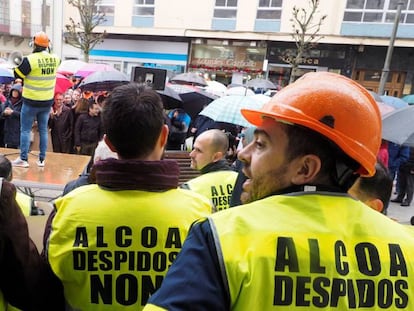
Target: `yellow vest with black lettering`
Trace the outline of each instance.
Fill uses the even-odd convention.
[[[55,274],[62,281],[68,310],[141,310],[149,297],[160,285],[168,269],[180,250],[191,225],[195,220],[210,215],[212,207],[205,197],[184,189],[174,189],[163,192],[152,192],[132,190],[110,191],[102,189],[97,185],[88,185],[76,189],[55,201],[57,212],[52,223],[52,230],[48,243],[48,259]]]
[[[302,194],[273,196],[219,213],[214,214],[209,218],[216,240],[220,262],[225,268],[222,274],[226,277],[231,299],[231,310],[342,310],[414,310],[414,231],[410,228],[402,225],[373,210],[362,203],[344,195]]]
[[[14,69],[18,74],[24,78],[24,86],[22,96],[25,98],[33,100],[45,101],[53,99],[56,80],[56,72],[58,65],[59,67],[60,60],[57,55],[51,54],[45,51],[29,54],[27,57],[31,67],[30,73],[24,76],[18,68]]]
[[[238,174],[234,171],[230,170],[220,171],[210,172],[199,176],[190,180],[186,183],[189,189],[198,193],[206,197],[211,200],[217,211],[228,209],[230,204],[230,200],[233,190],[236,179]]]
[[[16,192],[16,200],[22,211],[25,217],[26,216],[30,216],[33,202],[33,198],[30,196],[26,194],[20,192]]]
[[[0,291],[0,311],[4,311],[7,310],[7,303],[4,298],[2,291]]]

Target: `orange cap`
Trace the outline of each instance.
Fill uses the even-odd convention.
[[[295,82],[284,88],[273,96],[271,100],[259,110],[252,110],[242,109],[243,116],[251,123],[257,126],[261,125],[264,116],[270,117],[278,121],[301,125],[322,134],[333,142],[350,157],[358,162],[361,166],[359,171],[362,175],[371,176],[375,173],[376,158],[381,142],[381,116],[376,102],[366,89],[354,81],[342,75],[326,72],[313,72],[306,74]]]

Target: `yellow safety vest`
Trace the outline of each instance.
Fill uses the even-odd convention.
[[[30,216],[33,202],[33,198],[30,196],[26,194],[20,192],[16,192],[16,200],[22,211],[25,217],[26,216]]]
[[[56,200],[57,213],[52,222],[52,230],[48,244],[48,259],[55,274],[62,281],[68,310],[141,310],[149,297],[159,287],[168,269],[176,257],[181,248],[190,226],[195,220],[210,215],[212,207],[204,197],[185,189],[174,189],[163,192],[153,192],[129,190],[117,191],[102,190],[98,185],[88,185],[76,189],[67,195]]]
[[[211,200],[217,211],[223,210],[229,208],[231,196],[233,191],[234,185],[237,178],[237,172],[229,170],[224,171],[220,171],[210,172],[199,176],[190,180],[186,183],[189,189],[198,193],[206,197]]]
[[[25,76],[17,67],[15,71],[24,78],[24,86],[22,96],[27,99],[43,101],[52,100],[54,96],[54,91],[56,80],[56,72],[58,65],[59,67],[60,60],[57,55],[51,54],[45,51],[29,54],[27,57],[31,67],[30,73]]]
[[[345,196],[305,194],[294,196],[282,195],[274,196],[219,213],[214,214],[209,218],[218,249],[219,259],[224,266],[231,300],[231,310],[319,310],[414,310],[414,231],[406,226],[401,225],[368,207],[362,203]]]

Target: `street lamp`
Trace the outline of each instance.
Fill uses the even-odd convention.
[[[384,95],[384,90],[386,82],[388,78],[389,70],[393,52],[394,44],[395,39],[398,28],[400,18],[401,14],[402,6],[404,3],[403,1],[399,1],[397,6],[397,10],[395,18],[394,23],[392,34],[390,38],[390,42],[387,51],[386,57],[382,71],[379,88],[378,93],[380,95]]]

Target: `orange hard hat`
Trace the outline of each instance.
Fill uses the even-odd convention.
[[[48,37],[45,32],[41,31],[39,32],[38,32],[34,35],[33,40],[34,44],[38,46],[45,47],[49,47],[50,42]]]
[[[359,163],[361,167],[358,171],[361,175],[372,176],[375,172],[376,157],[381,143],[381,116],[378,106],[370,93],[358,83],[344,76],[328,72],[313,72],[306,74],[295,82],[284,88],[273,96],[271,100],[259,110],[252,110],[242,109],[243,116],[251,123],[257,126],[261,125],[264,116],[270,117],[278,121],[304,126],[321,134],[333,142],[350,157]]]

